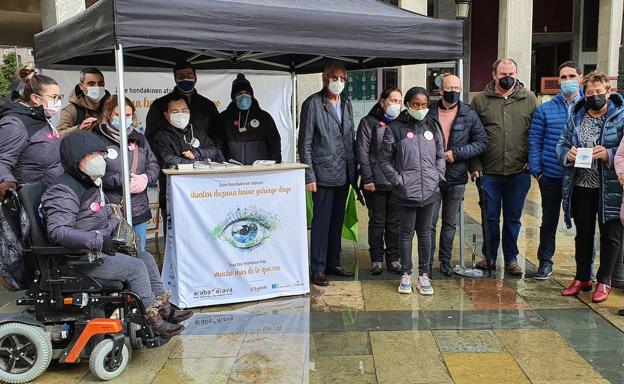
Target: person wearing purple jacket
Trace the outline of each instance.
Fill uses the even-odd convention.
[[[378,155],[381,169],[387,179],[394,188],[389,202],[397,206],[400,224],[399,241],[399,252],[402,275],[398,293],[412,294],[412,243],[415,230],[418,238],[418,253],[419,257],[417,286],[421,295],[433,295],[433,290],[429,277],[429,262],[431,250],[431,228],[434,208],[440,197],[439,184],[445,181],[446,166],[443,135],[438,122],[428,109],[429,95],[423,87],[413,87],[405,93],[404,104],[407,108],[394,120],[384,132],[382,144]]]
[[[5,200],[7,190],[16,188],[18,184],[30,182],[41,182],[48,184],[63,172],[60,162],[59,153],[60,140],[57,129],[48,119],[57,114],[61,110],[60,89],[56,81],[48,76],[36,75],[23,81],[23,87],[19,99],[13,101],[7,99],[0,103],[0,203]]]
[[[96,279],[121,281],[141,298],[146,309],[149,322],[159,334],[169,337],[180,333],[185,327],[179,323],[192,316],[192,311],[175,309],[169,302],[170,293],[165,291],[154,258],[148,253],[140,251],[137,258],[117,252],[111,235],[119,222],[108,210],[102,188],[102,178],[106,172],[106,163],[105,158],[107,149],[103,142],[93,133],[79,131],[67,136],[61,141],[60,152],[61,162],[65,172],[52,183],[43,195],[41,203],[48,236],[52,242],[64,247],[79,249],[102,253],[102,264],[84,267],[84,272]]]
[[[133,125],[135,109],[134,104],[126,97],[125,108],[125,116],[120,116],[117,95],[107,99],[103,106],[101,117],[102,121],[93,129],[94,133],[100,137],[107,147],[107,155],[106,160],[107,166],[106,173],[102,179],[104,192],[111,203],[121,204],[123,192],[123,178],[122,174],[119,129],[121,124],[120,119],[124,117],[126,121],[130,166],[130,185],[132,216],[133,227],[139,238],[141,251],[145,251],[147,221],[152,218],[147,191],[147,186],[154,186],[158,180],[160,169],[156,158],[144,136],[133,129]]]

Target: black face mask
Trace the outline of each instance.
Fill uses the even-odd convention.
[[[508,90],[512,88],[517,80],[514,77],[510,76],[505,76],[497,80],[500,87],[504,90]]]
[[[607,102],[606,94],[600,94],[598,95],[590,96],[586,98],[586,100],[588,107],[592,110],[596,112],[600,111],[605,105]]]
[[[458,102],[459,100],[460,92],[454,91],[444,91],[443,98],[446,102],[450,104],[454,104]]]

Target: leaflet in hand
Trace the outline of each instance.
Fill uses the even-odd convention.
[[[592,164],[593,158],[592,159],[593,152],[593,148],[577,148],[576,158],[574,166],[577,168],[592,168]]]

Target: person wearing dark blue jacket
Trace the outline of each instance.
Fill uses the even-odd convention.
[[[298,145],[298,151],[301,162],[308,165],[305,174],[306,189],[312,193],[313,211],[310,240],[310,264],[312,275],[312,283],[319,286],[327,286],[329,282],[326,275],[331,274],[350,278],[354,274],[347,271],[340,266],[341,235],[349,186],[356,184],[356,161],[355,157],[353,112],[350,100],[343,92],[347,77],[346,69],[341,63],[335,62],[327,65],[323,73],[323,89],[307,98],[302,104]]]
[[[446,169],[445,177],[447,181],[440,183],[440,198],[434,206],[431,230],[431,253],[429,266],[431,270],[435,254],[436,226],[442,207],[442,223],[439,242],[439,250],[440,272],[448,276],[453,274],[450,262],[452,255],[453,240],[456,232],[456,221],[465,191],[465,186],[468,180],[468,173],[470,160],[478,156],[486,150],[488,142],[487,134],[477,114],[467,105],[458,100],[462,89],[460,79],[456,76],[450,75],[443,78],[441,89],[442,99],[431,108],[430,112],[440,123],[444,137]]]
[[[581,78],[581,71],[578,65],[570,60],[561,64],[559,68],[559,81],[561,92],[550,101],[544,103],[537,108],[533,115],[529,132],[529,165],[531,174],[535,177],[539,184],[542,203],[542,221],[540,229],[540,240],[538,251],[539,266],[534,278],[538,280],[544,280],[549,278],[553,271],[552,260],[556,245],[556,235],[562,199],[562,182],[565,169],[557,157],[556,146],[565,127],[573,106],[584,97],[583,91],[579,89],[579,82]]]
[[[614,159],[619,145],[624,135],[624,98],[617,93],[610,93],[611,88],[608,76],[604,73],[592,72],[584,78],[582,83],[586,98],[574,106],[573,113],[557,145],[557,157],[566,168],[563,180],[563,206],[567,228],[571,227],[573,217],[577,232],[575,239],[576,276],[570,286],[562,291],[562,296],[575,296],[582,290],[592,290],[591,267],[596,218],[597,218],[600,232],[600,266],[596,275],[597,285],[592,298],[592,302],[601,302],[607,299],[611,288],[611,278],[620,250],[622,227],[620,220],[620,206],[622,199],[622,187],[619,182],[614,166]]]

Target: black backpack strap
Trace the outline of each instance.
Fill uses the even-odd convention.
[[[76,117],[74,121],[74,125],[79,125],[86,119],[87,109],[83,107],[76,104],[74,104],[75,107],[77,112]]]

